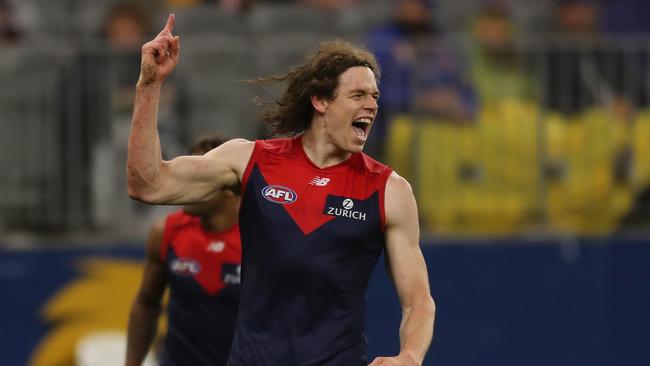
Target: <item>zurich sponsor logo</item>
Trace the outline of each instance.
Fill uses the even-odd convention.
[[[221,270],[222,274],[222,279],[223,283],[228,284],[235,285],[239,285],[241,281],[241,265],[228,263],[224,263]]]
[[[200,271],[201,267],[199,263],[193,260],[180,258],[173,261],[170,266],[173,273],[182,276],[190,276],[198,274]]]
[[[262,190],[262,194],[265,199],[272,202],[282,204],[291,204],[297,200],[297,194],[292,190],[286,187],[281,186],[277,185],[268,185]]]
[[[324,213],[327,215],[335,216],[353,219],[355,220],[366,221],[367,215],[365,212],[357,210],[353,210],[354,205],[354,201],[349,198],[345,198],[341,203],[339,208],[338,205],[334,205],[326,206]]]

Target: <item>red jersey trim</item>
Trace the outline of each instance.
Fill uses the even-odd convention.
[[[363,153],[357,154],[361,157],[360,161],[368,172],[372,174],[378,174],[381,178],[381,183],[378,188],[381,232],[384,232],[386,223],[385,204],[385,193],[388,180],[393,171],[390,167],[375,160],[369,156]]]
[[[385,194],[386,184],[385,182],[383,186],[384,187],[379,190],[379,196],[380,224],[380,229],[383,234],[385,230],[386,221],[385,208]]]
[[[160,258],[163,263],[166,259],[169,248],[169,246],[176,235],[177,231],[180,226],[189,222],[193,219],[190,215],[186,214],[184,210],[180,209],[178,211],[168,214],[165,220],[162,242],[160,248]]]
[[[188,214],[182,209],[167,215],[165,222],[162,241],[160,247],[159,256],[162,263],[166,260],[172,241],[177,237],[178,233],[184,226],[189,225],[196,224],[200,225],[200,218]],[[214,232],[205,230],[201,225],[201,230],[206,238],[215,239],[223,239],[233,235],[237,238],[237,242],[240,242],[240,231],[238,223],[222,232]]]
[[[263,140],[256,140],[255,142],[254,149],[252,153],[242,177],[241,190],[241,197],[243,198],[245,194],[246,189],[248,180],[255,164],[258,160],[260,155],[261,155]]]

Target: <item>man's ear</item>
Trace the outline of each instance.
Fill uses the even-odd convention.
[[[325,98],[320,97],[313,95],[311,97],[311,102],[314,109],[315,110],[320,113],[325,113],[326,110],[328,105],[328,100]]]

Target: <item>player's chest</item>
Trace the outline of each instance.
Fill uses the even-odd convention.
[[[174,296],[195,297],[193,296],[215,295],[228,285],[240,285],[241,267],[241,248],[236,244],[223,239],[203,237],[199,235],[195,236],[185,234],[177,237],[169,245],[166,264],[170,287]]]
[[[362,232],[366,229],[375,228],[378,223],[380,208],[377,189],[363,176],[349,172],[330,174],[295,169],[293,172],[268,169],[260,171],[252,176],[246,195],[251,195],[251,199],[257,202],[257,210],[260,217],[268,226],[277,228],[298,226],[305,235],[318,229],[335,224],[335,226],[351,226]]]
[[[186,230],[180,232],[170,243],[167,263],[168,271],[172,276],[183,277],[209,275],[217,272],[221,272],[222,267],[226,266],[235,267],[241,262],[241,249],[237,241],[227,237],[213,237],[206,235],[200,231]]]

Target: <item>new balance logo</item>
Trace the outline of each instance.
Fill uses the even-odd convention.
[[[314,177],[309,183],[310,185],[319,186],[326,186],[330,180],[330,178],[322,178],[318,176]]]
[[[221,252],[223,251],[225,247],[225,243],[222,241],[216,241],[210,243],[207,248],[207,251],[212,252]]]

